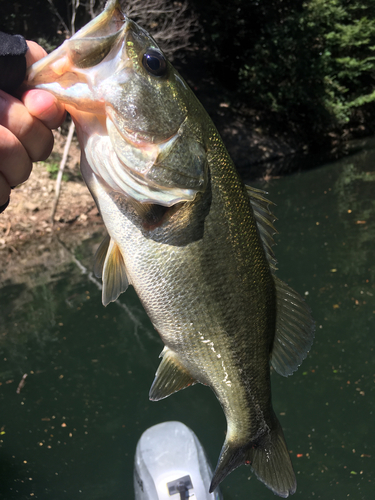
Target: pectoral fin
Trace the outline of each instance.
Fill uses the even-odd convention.
[[[94,275],[99,278],[101,277],[103,282],[102,295],[102,301],[104,306],[106,306],[111,302],[116,300],[120,294],[128,289],[129,281],[126,272],[125,263],[121,252],[117,244],[107,235],[99,247],[96,253],[94,263]]]
[[[163,357],[156,373],[155,378],[150,390],[149,399],[153,401],[157,401],[166,397],[178,391],[196,383],[196,382],[178,360],[176,355],[169,349],[165,347],[160,356]]]
[[[315,326],[309,308],[300,295],[279,279],[274,277],[276,287],[277,301],[276,326],[276,331],[273,348],[271,355],[271,363],[274,369],[280,374],[284,376],[289,376],[296,370],[305,358],[313,343]]]

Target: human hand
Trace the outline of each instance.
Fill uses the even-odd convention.
[[[51,130],[61,125],[65,118],[65,109],[50,93],[40,90],[34,89],[23,92],[16,98],[0,90],[0,212],[4,210],[8,204],[11,188],[27,180],[32,170],[32,162],[47,159],[53,149],[53,135]],[[47,54],[36,42],[27,41],[28,49],[26,54],[27,67]]]

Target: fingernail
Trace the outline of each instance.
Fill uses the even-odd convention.
[[[6,209],[9,204],[10,198],[9,198],[7,202],[1,206],[0,207],[0,213],[1,213]]]

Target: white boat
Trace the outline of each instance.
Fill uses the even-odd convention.
[[[146,430],[138,441],[135,457],[134,480],[135,500],[179,500],[183,499],[204,500],[222,500],[222,496],[218,488],[210,494],[209,489],[212,476],[212,471],[203,448],[193,431],[181,422],[172,421],[158,424]]]

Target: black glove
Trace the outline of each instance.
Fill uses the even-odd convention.
[[[0,89],[8,93],[14,92],[21,84],[25,78],[26,70],[26,60],[25,55],[28,47],[24,38],[20,35],[11,35],[0,32]],[[8,207],[9,200],[0,207],[0,214]]]
[[[25,78],[26,70],[26,61],[25,54],[27,50],[26,40],[20,35],[11,35],[0,32],[0,89],[8,93],[14,92],[21,84]]]

